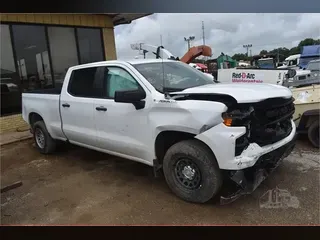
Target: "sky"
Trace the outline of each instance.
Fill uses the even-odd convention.
[[[302,40],[306,38],[320,38],[320,13],[310,14],[253,13],[232,13],[228,14],[224,13],[157,13],[134,21],[130,24],[115,27],[115,34],[117,54],[117,58],[120,60],[132,59],[139,55],[139,51],[131,49],[130,44],[137,43],[145,43],[160,46],[162,37],[162,45],[176,57],[182,57],[187,50],[187,42],[184,41],[184,37],[195,36],[195,40],[191,44],[195,46],[203,44],[202,31],[202,21],[204,22],[205,34],[205,44],[212,47],[213,57],[219,56],[222,52],[231,56],[236,53],[245,53],[244,44],[252,44],[252,55],[257,54],[263,49],[267,50],[271,50],[278,47],[285,47],[290,48],[295,46]],[[148,58],[155,56],[147,55]]]

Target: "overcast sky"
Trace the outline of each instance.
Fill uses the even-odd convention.
[[[134,21],[130,24],[115,27],[117,55],[118,59],[131,59],[138,55],[138,51],[132,50],[130,46],[131,43],[146,43],[159,46],[162,34],[162,45],[167,49],[175,56],[181,57],[187,50],[187,44],[184,40],[184,37],[195,36],[195,40],[191,45],[202,45],[202,21],[204,21],[205,31],[205,43],[211,47],[213,52],[213,57],[219,56],[221,52],[230,55],[237,53],[245,53],[244,44],[252,44],[252,54],[258,54],[262,49],[271,50],[277,47],[285,47],[290,48],[297,45],[299,41],[309,37],[314,38],[320,38],[320,14],[281,14],[269,13],[245,14],[193,13],[158,13]]]

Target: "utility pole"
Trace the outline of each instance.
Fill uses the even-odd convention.
[[[205,32],[204,25],[204,21],[202,21],[202,33],[203,41],[203,45],[205,45]]]
[[[204,21],[202,21],[202,31],[203,45],[205,45],[205,34]],[[204,64],[206,60],[207,60],[205,56],[204,59]]]
[[[248,58],[249,48],[253,47],[252,46],[252,44],[246,44],[242,46],[245,48],[246,48],[246,54]]]
[[[184,37],[184,39],[187,43],[188,45],[188,49],[189,51],[191,44],[190,46],[190,42],[194,40],[195,38],[195,36],[189,36],[188,38]]]

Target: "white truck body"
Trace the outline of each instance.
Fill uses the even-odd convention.
[[[296,129],[292,120],[288,114],[287,128],[290,128],[285,136],[274,142],[262,145],[251,141],[242,152],[237,155],[235,148],[237,139],[249,133],[245,126],[236,126],[232,127],[225,125],[222,115],[228,111],[227,103],[223,100],[195,99],[205,97],[224,97],[232,101],[236,104],[255,104],[272,99],[281,99],[288,102],[293,95],[288,88],[267,84],[252,85],[248,84],[231,85],[227,84],[211,84],[209,79],[202,79],[203,74],[196,70],[189,67],[185,68],[194,77],[199,77],[197,81],[204,81],[202,85],[169,92],[165,95],[157,89],[151,79],[137,69],[141,65],[147,72],[149,64],[167,64],[169,70],[170,65],[184,69],[187,64],[176,61],[153,59],[147,60],[136,60],[128,62],[122,61],[105,61],[71,67],[67,72],[60,94],[32,93],[22,93],[22,114],[25,121],[33,127],[35,116],[42,119],[51,137],[56,140],[67,141],[74,144],[146,164],[153,167],[156,159],[161,160],[157,154],[157,139],[160,134],[168,131],[189,134],[192,139],[197,139],[208,147],[212,151],[221,170],[240,170],[249,168],[255,165],[261,156],[285,146],[293,141]],[[137,108],[133,103],[117,102],[113,98],[102,97],[87,97],[75,96],[70,93],[72,86],[73,73],[79,70],[95,67],[106,69],[120,69],[131,76],[145,93],[145,98],[139,103],[143,103],[143,107]],[[181,84],[175,78],[173,84]]]

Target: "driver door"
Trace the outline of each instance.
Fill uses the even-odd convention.
[[[115,91],[122,90],[136,90],[141,87],[137,81],[132,76],[129,71],[119,66],[109,66],[104,69],[102,74],[103,80],[102,79],[103,96],[100,98],[96,98],[94,104],[95,119],[97,134],[98,147],[102,149],[123,155],[126,155],[141,159],[147,159],[147,152],[148,146],[146,146],[148,136],[148,132],[142,131],[147,125],[147,113],[145,108],[137,110],[133,104],[129,103],[123,103],[115,102],[114,99]]]

